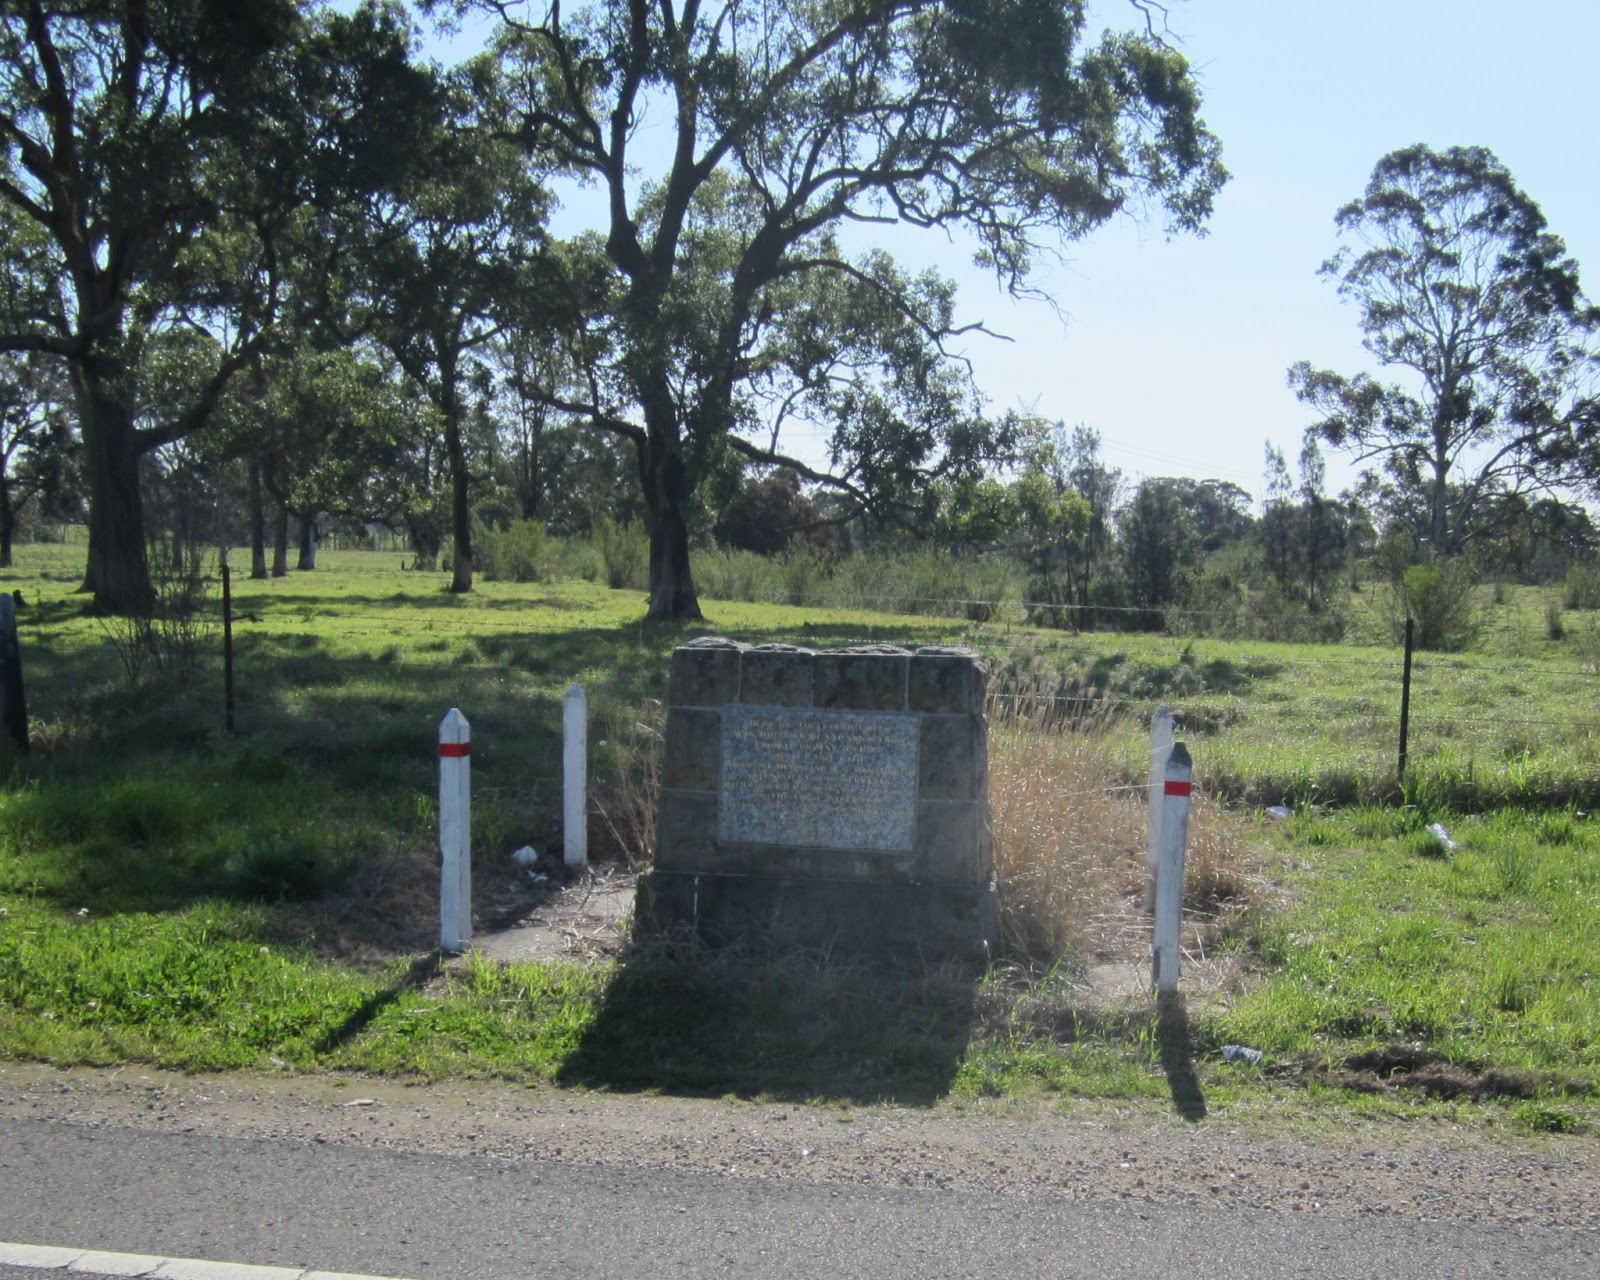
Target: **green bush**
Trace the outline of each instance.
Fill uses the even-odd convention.
[[[1600,566],[1593,563],[1577,563],[1569,568],[1565,579],[1563,605],[1568,610],[1591,610],[1600,609]]]
[[[1405,568],[1397,594],[1397,639],[1403,637],[1404,619],[1409,618],[1415,623],[1414,646],[1427,651],[1460,652],[1470,647],[1479,634],[1480,624],[1473,601],[1470,572],[1464,562],[1431,560]]]
[[[697,589],[701,595],[708,598],[735,601],[767,602],[778,598],[783,589],[779,579],[776,559],[748,551],[717,547],[711,547],[694,552],[692,564]]]
[[[525,583],[548,581],[561,574],[563,551],[560,543],[550,538],[540,521],[520,520],[503,529],[483,529],[476,534],[475,568],[486,580]]]
[[[620,524],[607,517],[595,522],[591,532],[591,540],[601,559],[606,585],[615,590],[647,590],[649,586],[649,541],[645,530],[635,522]]]

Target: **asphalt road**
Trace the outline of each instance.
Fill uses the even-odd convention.
[[[7,1120],[0,1122],[0,1240],[425,1279],[526,1280],[530,1277],[874,1277],[1207,1277],[1266,1280],[1276,1277],[1600,1276],[1600,1233],[1543,1227],[1466,1226],[1359,1216],[1229,1210],[1202,1205],[1088,1204],[1043,1197],[875,1189],[520,1159],[515,1161]],[[35,1280],[46,1272],[0,1266],[0,1277]]]

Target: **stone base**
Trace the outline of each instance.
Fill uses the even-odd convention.
[[[667,932],[686,927],[711,946],[742,945],[769,951],[801,950],[840,955],[892,958],[921,963],[952,962],[982,967],[995,955],[998,942],[998,900],[992,887],[921,883],[888,883],[656,870],[639,880],[634,929],[643,934]]]

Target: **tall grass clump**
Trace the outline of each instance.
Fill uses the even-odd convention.
[[[1600,566],[1593,563],[1576,563],[1569,568],[1564,582],[1563,599],[1564,607],[1569,610],[1600,610]]]
[[[176,551],[166,542],[159,539],[150,542],[148,554],[154,599],[153,609],[146,615],[101,618],[100,625],[110,643],[130,689],[140,688],[152,673],[186,686],[206,655],[214,648],[212,641],[218,626],[218,612],[211,589],[209,553],[191,543]]]
[[[562,545],[549,537],[542,523],[531,520],[519,520],[502,529],[483,528],[476,536],[475,566],[486,580],[522,583],[545,582],[559,576],[565,568]]]
[[[872,554],[853,556],[837,564],[831,602],[838,607],[879,609],[908,615],[939,616],[985,621],[998,617],[1023,599],[1025,578],[1021,567],[1008,561],[951,555],[929,550],[884,555]]]
[[[696,585],[701,595],[709,599],[732,601],[766,602],[778,598],[782,589],[779,582],[776,558],[761,555],[748,551],[722,547],[710,547],[696,552],[693,569]]]
[[[1441,652],[1461,652],[1471,647],[1480,634],[1481,626],[1473,596],[1470,569],[1464,561],[1430,561],[1405,568],[1400,578],[1395,596],[1395,633],[1397,639],[1403,637],[1405,619],[1410,618],[1415,623],[1414,644],[1418,649]]]
[[[1067,717],[1055,697],[1011,695],[990,700],[990,802],[995,832],[995,871],[1001,903],[1002,944],[1010,956],[1031,967],[1049,967],[1065,961],[1072,969],[1101,961],[1142,960],[1149,953],[1150,923],[1143,910],[1148,824],[1148,792],[1144,784],[1130,781],[1128,736],[1111,733],[1112,715]],[[1186,939],[1205,938],[1250,897],[1246,855],[1222,811],[1199,799],[1191,812],[1184,902]]]
[[[954,556],[931,550],[889,554],[863,553],[837,560],[809,546],[799,545],[772,556],[718,546],[696,552],[695,575],[700,592],[709,598],[820,608],[880,610],[899,614],[987,621],[1015,610],[1023,596],[1024,575],[1018,566],[1001,560]]]
[[[606,585],[615,590],[648,590],[649,548],[648,537],[643,527],[635,522],[621,524],[609,518],[603,518],[595,523],[591,531],[591,540],[601,559]]]

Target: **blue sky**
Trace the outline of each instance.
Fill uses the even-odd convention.
[[[1207,237],[1167,240],[1158,222],[1120,221],[1065,249],[1066,261],[1043,272],[1039,281],[1058,307],[1010,302],[970,261],[969,247],[935,234],[889,230],[879,240],[907,266],[933,265],[960,282],[964,320],[981,319],[1014,342],[970,338],[965,349],[994,408],[1021,407],[1101,431],[1107,461],[1130,475],[1218,476],[1259,495],[1264,443],[1270,439],[1294,462],[1310,415],[1284,386],[1287,367],[1300,359],[1348,372],[1375,368],[1360,345],[1355,316],[1316,269],[1335,248],[1333,213],[1361,192],[1378,157],[1407,144],[1487,146],[1500,157],[1583,266],[1591,295],[1600,294],[1600,158],[1595,60],[1600,54],[1600,0],[1206,0],[1174,0],[1168,6],[1171,34],[1202,77],[1206,121],[1220,138],[1233,181],[1221,192]],[[1097,0],[1092,16],[1110,25],[1134,25],[1140,17],[1124,0]],[[1339,454],[1328,454],[1328,480],[1336,490],[1354,475]]]

